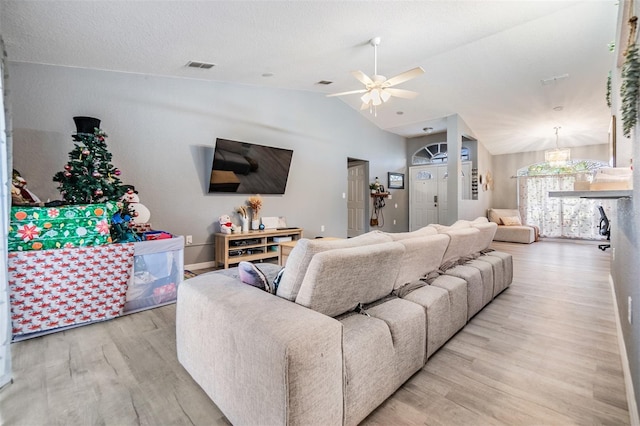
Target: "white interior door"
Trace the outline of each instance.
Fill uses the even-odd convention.
[[[434,166],[436,175],[437,183],[437,199],[438,221],[432,223],[441,223],[441,221],[446,220],[448,212],[448,177],[447,164],[441,164],[443,165]]]
[[[409,172],[410,178],[410,231],[419,229],[432,223],[438,223],[438,173],[437,166],[418,166],[411,167]]]
[[[366,168],[363,163],[354,165],[348,167],[347,203],[348,224],[347,233],[347,237],[354,237],[362,234],[366,232],[365,226],[366,210],[365,212],[366,204],[365,196],[366,180]]]

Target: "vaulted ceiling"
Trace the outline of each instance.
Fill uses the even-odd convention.
[[[489,0],[413,1],[9,1],[3,0],[1,26],[10,61],[17,61],[206,80],[316,92],[319,96],[363,87],[351,74],[354,69],[373,75],[373,49],[368,41],[376,35],[382,38],[378,51],[378,72],[388,77],[421,65],[426,73],[397,87],[420,92],[416,99],[393,98],[378,109],[375,115],[366,110],[359,112],[380,128],[407,137],[423,136],[425,127],[443,130],[445,116],[458,113],[492,154],[539,150],[555,147],[554,127],[561,126],[560,146],[573,146],[606,143],[611,113],[605,101],[607,75],[616,62],[607,45],[616,39],[617,2],[610,0],[568,1],[493,1]],[[331,99],[360,110],[359,94]],[[216,64],[212,69],[186,68],[188,60]],[[317,84],[320,80],[331,81],[330,85]]]

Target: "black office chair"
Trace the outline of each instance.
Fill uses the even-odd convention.
[[[602,206],[598,206],[600,214],[600,221],[598,226],[599,230],[599,234],[607,237],[607,241],[610,241],[610,224]],[[604,251],[608,248],[610,248],[610,244],[598,244],[598,248]]]

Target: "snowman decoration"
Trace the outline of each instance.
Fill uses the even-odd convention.
[[[141,204],[137,191],[131,186],[127,191],[122,197],[122,201],[128,203],[129,209],[130,214],[132,218],[131,221],[135,224],[143,224],[148,222],[150,218],[150,211],[145,205]]]

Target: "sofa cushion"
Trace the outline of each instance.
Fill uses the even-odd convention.
[[[230,423],[236,425],[300,425],[314,423],[325,425],[339,425],[343,418],[342,378],[343,374],[342,324],[338,321],[242,283],[231,277],[220,275],[201,275],[180,283],[176,308],[176,350],[179,361],[226,416]]]
[[[471,225],[470,221],[462,219],[458,220],[450,226],[450,229],[456,229],[467,228],[471,227]]]
[[[500,225],[497,229],[494,238],[495,241],[501,241],[519,243],[529,244],[534,242],[536,238],[535,235],[535,230],[533,227],[524,225],[520,226],[508,226]]]
[[[462,279],[466,282],[467,298],[467,321],[469,320],[484,307],[485,284],[481,273],[477,268],[465,265],[459,265],[447,270],[445,274]],[[493,281],[489,284],[493,287]]]
[[[520,226],[522,225],[521,220],[519,216],[507,216],[505,217],[500,217],[500,220],[503,225],[510,226]]]
[[[516,209],[488,209],[488,217],[489,221],[496,223],[500,226],[502,224],[501,219],[503,217],[517,217],[521,220],[520,212]]]
[[[430,226],[426,226],[415,231],[410,232],[392,233],[386,233],[392,240],[397,241],[412,238],[422,237],[430,235],[434,235],[438,233],[438,232],[434,227]]]
[[[405,247],[405,253],[400,262],[399,272],[393,288],[397,289],[410,282],[420,279],[430,272],[437,270],[441,263],[445,252],[449,243],[449,236],[445,234],[440,234],[407,239],[397,241]]]
[[[341,240],[332,240],[316,239],[312,240],[303,238],[298,241],[288,257],[285,271],[282,276],[276,295],[292,301],[295,300],[310,262],[314,255],[323,251],[341,248],[346,248],[387,242],[392,241],[390,237],[384,233],[379,231],[374,231],[352,238]]]
[[[489,248],[495,236],[498,226],[496,223],[490,222],[486,222],[482,223],[473,223],[472,226],[480,231],[480,234],[476,242],[476,246],[474,248],[474,252],[479,252],[488,248]]]
[[[476,240],[480,235],[480,231],[474,227],[457,229],[448,230],[445,232],[450,238],[449,244],[442,260],[443,264],[458,260],[463,257],[473,254],[472,250],[476,245]]]
[[[404,246],[397,241],[379,244],[325,251],[317,254],[312,258],[296,298],[295,302],[316,311],[332,317],[354,310],[360,303],[365,304],[376,301],[390,294],[397,277],[401,259],[405,251]]]
[[[449,292],[445,289],[435,286],[430,285],[418,289],[408,294],[404,299],[421,306],[425,312],[426,327],[427,331],[426,350],[427,359],[450,338],[451,309],[449,298]]]
[[[344,405],[344,425],[357,425],[363,420],[404,382],[424,365],[425,357],[426,322],[424,309],[413,303],[400,299],[393,299],[368,309],[369,316],[356,314],[348,316],[340,320],[343,325],[343,333],[344,379],[343,383]]]
[[[238,266],[239,277],[242,282],[272,293],[270,284],[267,279],[264,273],[255,265],[253,263],[241,261]]]

